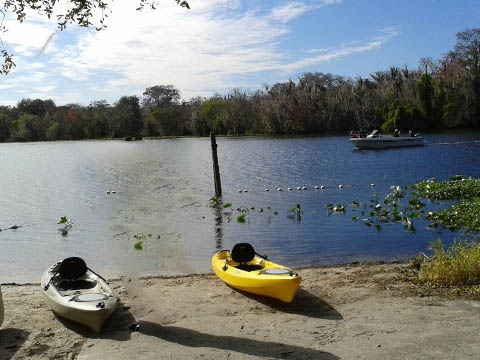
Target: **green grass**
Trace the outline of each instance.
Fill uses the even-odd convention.
[[[480,284],[480,244],[475,242],[465,242],[467,241],[454,242],[449,248],[445,249],[444,245],[440,239],[430,244],[430,249],[434,252],[432,256],[419,264],[420,268],[419,276],[420,280],[427,281],[442,286],[465,285],[476,285]],[[413,260],[418,263],[418,258]]]

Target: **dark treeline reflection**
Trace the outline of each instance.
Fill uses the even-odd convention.
[[[0,106],[0,141],[30,141],[96,138],[119,138],[129,136],[206,136],[211,131],[227,135],[270,134],[304,134],[365,128],[380,128],[387,133],[398,127],[401,131],[480,126],[480,28],[458,32],[455,48],[436,61],[429,58],[421,58],[418,70],[393,67],[386,71],[377,71],[368,78],[353,78],[321,73],[305,73],[296,82],[292,81],[265,86],[263,90],[252,91],[235,89],[225,96],[215,95],[209,98],[198,97],[182,102],[179,91],[172,85],[160,85],[147,88],[141,98],[134,96],[124,96],[112,105],[104,101],[95,101],[86,106],[71,104],[57,107],[52,100],[23,99],[14,107]]]

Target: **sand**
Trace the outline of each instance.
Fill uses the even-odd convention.
[[[101,334],[95,334],[81,326],[55,316],[46,306],[38,284],[2,285],[3,298],[5,307],[5,320],[0,331],[0,359],[114,359],[118,360],[145,359],[403,359],[480,359],[480,287],[442,289],[419,284],[412,269],[406,264],[356,264],[338,267],[301,269],[303,282],[293,302],[288,304],[265,298],[238,292],[228,287],[213,274],[116,280],[110,283],[121,299],[117,310],[105,324]],[[138,329],[131,331],[131,323],[138,323]]]

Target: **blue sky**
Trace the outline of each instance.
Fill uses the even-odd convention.
[[[178,7],[173,0],[161,0],[159,10],[134,11],[138,1],[114,1],[107,23],[108,29],[98,32],[73,26],[62,32],[56,31],[56,24],[32,13],[22,25],[8,15],[4,22],[9,31],[1,36],[7,49],[15,54],[16,68],[0,81],[0,105],[13,105],[23,98],[53,99],[57,105],[72,103],[86,105],[92,101],[103,100],[113,103],[126,94],[141,96],[146,87],[171,84],[178,88],[184,101],[196,96],[209,96],[215,93],[223,94],[234,88],[254,89],[291,79],[296,81],[301,74],[307,72],[320,72],[353,77],[366,77],[378,70],[387,70],[392,66],[416,68],[421,57],[439,58],[454,47],[456,41],[455,34],[468,28],[480,27],[480,0],[302,0],[288,1],[266,0],[261,2],[250,0],[190,0],[191,10]]]

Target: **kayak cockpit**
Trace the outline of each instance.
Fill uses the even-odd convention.
[[[225,255],[225,265],[234,267],[234,268],[248,272],[264,270],[265,266],[265,261],[264,261],[266,257],[262,257],[257,254],[256,253],[252,245],[245,243],[237,243],[233,248],[231,252],[227,251],[224,251]]]

